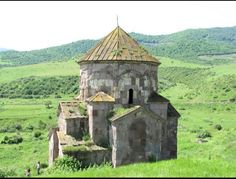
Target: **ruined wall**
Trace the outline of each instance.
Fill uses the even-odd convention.
[[[65,118],[62,112],[59,114],[58,121],[58,126],[60,131],[63,131],[66,135],[66,123]]]
[[[62,112],[59,116],[58,124],[59,130],[65,134],[70,135],[76,138],[77,139],[82,139],[83,134],[86,132],[88,132],[88,119],[89,118],[80,116],[82,117],[71,118],[65,119],[63,115],[63,113]]]
[[[104,146],[104,147],[109,144],[109,136],[108,131],[109,133],[108,121],[107,116],[110,111],[111,110],[112,110],[113,103],[96,103],[90,102],[87,106],[89,118],[89,133],[91,138],[94,143],[100,146]]]
[[[55,129],[51,129],[50,133],[51,132],[50,136],[51,135],[49,139],[49,166],[51,166],[52,165],[54,160],[58,157],[59,153],[59,143],[58,138],[56,132],[58,130],[56,127]]]
[[[81,99],[84,100],[91,96],[96,94],[98,91],[102,91],[114,97],[116,101],[116,103],[121,104],[127,104],[129,97],[129,90],[132,89],[133,91],[133,103],[136,104],[144,103],[147,101],[148,97],[152,91],[157,91],[157,65],[141,63],[114,62],[112,63],[102,63],[80,64],[80,74],[81,78],[80,85],[80,91]]]
[[[84,133],[88,132],[88,118],[86,117],[78,117],[76,118],[66,119],[66,134],[69,135],[70,135],[76,138],[77,139],[81,140],[84,134]]]
[[[141,112],[137,112],[123,117],[125,118],[116,120],[118,121],[113,121],[111,127],[113,139],[112,137],[112,162],[114,167],[124,164],[128,164],[130,163],[148,161],[150,156],[154,156],[158,160],[162,157],[160,152],[161,148],[161,121],[154,119],[148,115]]]
[[[68,151],[64,151],[64,155],[67,155],[72,156],[82,162],[82,165],[85,167],[90,165],[97,164],[97,165],[101,164],[105,162],[111,162],[111,150],[107,149],[97,149],[99,150],[83,151],[74,151],[76,152]]]

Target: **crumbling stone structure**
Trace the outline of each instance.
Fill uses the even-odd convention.
[[[56,158],[67,154],[75,157],[87,164],[99,164],[105,161],[111,161],[114,167],[125,164],[148,161],[152,159],[158,160],[176,158],[177,156],[177,129],[179,114],[172,105],[169,100],[158,94],[158,81],[157,74],[160,63],[157,59],[153,57],[133,39],[123,29],[118,26],[78,61],[80,68],[80,94],[73,101],[60,103],[58,109],[58,128],[51,130],[49,136],[49,165],[51,165]],[[84,141],[86,136],[90,138],[89,142]]]

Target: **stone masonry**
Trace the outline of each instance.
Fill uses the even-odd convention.
[[[86,53],[78,62],[80,66],[80,89],[79,94],[74,100],[60,103],[58,107],[58,128],[51,129],[49,133],[49,165],[51,166],[56,158],[66,155],[73,156],[82,162],[84,166],[94,164],[100,164],[104,162],[111,162],[114,167],[126,164],[156,160],[170,159],[177,157],[177,133],[178,119],[180,115],[172,105],[168,99],[158,94],[158,77],[157,79],[158,67],[160,64],[159,60],[153,57],[119,26],[106,36],[93,48]]]

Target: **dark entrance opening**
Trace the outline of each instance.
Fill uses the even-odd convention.
[[[129,97],[128,104],[133,104],[133,89],[129,89]]]

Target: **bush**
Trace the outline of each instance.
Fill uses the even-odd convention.
[[[87,141],[91,140],[90,139],[89,133],[88,132],[84,132],[82,138],[82,140]]]
[[[40,120],[38,123],[38,128],[42,130],[46,128],[47,124],[46,126],[46,122],[45,124],[44,122]]]
[[[0,131],[0,133],[4,133],[8,131],[8,129],[6,128],[1,128]]]
[[[22,130],[22,126],[20,124],[16,124],[15,127],[17,130]]]
[[[5,178],[11,176],[16,176],[16,174],[14,170],[13,169],[7,170],[9,169],[0,169],[0,178]]]
[[[215,129],[220,130],[222,129],[222,126],[220,124],[216,124],[214,127]]]
[[[52,116],[48,116],[49,119],[52,119]]]
[[[1,144],[18,144],[22,142],[23,142],[23,138],[19,135],[16,135],[11,137],[5,136],[4,138],[1,142]]]
[[[156,162],[156,156],[153,154],[152,154],[148,156],[148,161],[151,162]]]
[[[31,131],[33,131],[34,127],[32,125],[28,125],[26,128],[26,130]]]
[[[65,156],[62,158],[57,158],[54,163],[53,167],[55,168],[53,169],[57,169],[59,170],[73,172],[78,171],[81,167],[82,166],[80,161],[74,158],[67,155],[63,155]]]
[[[63,98],[59,95],[55,95],[55,98]]]
[[[41,168],[44,169],[42,168],[47,168],[48,166],[49,165],[45,163],[41,163]]]
[[[36,131],[34,134],[34,136],[35,138],[39,138],[42,134],[40,131]]]
[[[203,139],[208,137],[212,137],[212,136],[209,131],[205,130],[206,131],[202,131],[200,134],[199,133],[197,137]]]

